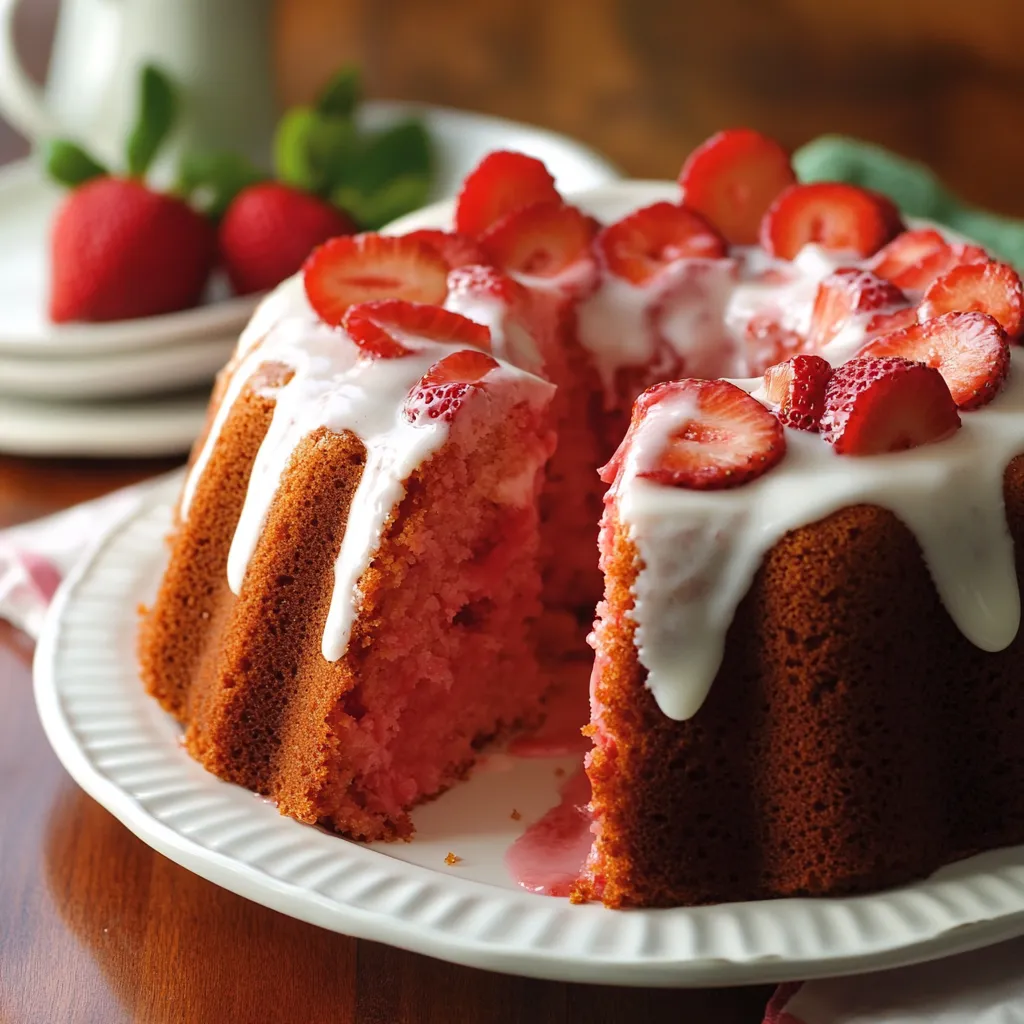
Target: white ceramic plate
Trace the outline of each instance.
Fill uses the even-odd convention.
[[[786,900],[652,911],[618,911],[530,894],[517,888],[504,872],[503,854],[522,827],[556,801],[556,761],[503,759],[504,771],[483,771],[414,814],[418,834],[410,844],[354,844],[284,818],[268,803],[203,771],[180,747],[177,725],[144,693],[135,668],[135,607],[151,597],[164,561],[163,542],[178,484],[173,480],[157,488],[101,541],[61,588],[38,644],[35,666],[36,699],[46,732],[60,759],[80,785],[152,847],[205,878],[276,910],[323,927],[479,967],[555,979],[641,985],[726,985],[851,973],[906,964],[976,948],[1024,933],[1024,847],[1000,851],[953,865],[926,881],[882,894],[850,899]],[[463,858],[455,867],[443,863],[448,850]],[[511,821],[511,807],[521,810],[522,822]]]
[[[83,356],[164,346],[181,340],[238,335],[256,304],[255,296],[211,301],[196,308],[162,316],[106,324],[52,325],[45,314],[49,280],[47,244],[50,221],[63,193],[43,179],[34,161],[22,161],[0,170],[0,354],[28,356]],[[496,148],[516,148],[545,160],[561,189],[572,191],[590,188],[618,177],[616,169],[596,153],[566,137],[539,128],[473,113],[410,103],[374,101],[364,104],[363,119],[367,126],[378,129],[408,116],[422,116],[436,144],[438,171],[434,192],[437,197],[455,194],[464,177],[486,153]]]
[[[28,456],[104,457],[153,457],[185,454],[203,426],[209,399],[209,387],[173,395],[101,403],[42,401],[0,395],[0,452]]]
[[[113,399],[150,394],[163,394],[172,390],[207,385],[227,361],[237,341],[237,331],[228,335],[194,340],[183,339],[165,346],[81,357],[66,356],[42,358],[0,354],[0,394],[38,399]]]

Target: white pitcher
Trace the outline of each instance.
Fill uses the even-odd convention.
[[[31,140],[57,136],[73,138],[115,168],[124,166],[124,143],[136,110],[139,70],[146,61],[157,64],[173,79],[180,92],[179,128],[171,141],[170,150],[234,150],[265,166],[269,162],[271,136],[276,116],[272,75],[271,26],[273,0],[63,0],[45,90],[35,85],[23,70],[14,45],[13,22],[18,0],[0,0],[0,112]]]

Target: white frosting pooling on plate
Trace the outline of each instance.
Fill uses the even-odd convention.
[[[466,347],[416,340],[414,354],[396,359],[364,359],[342,330],[325,326],[308,305],[300,277],[285,282],[264,301],[240,339],[237,353],[226,371],[229,382],[209,435],[186,480],[180,511],[184,518],[230,410],[253,374],[265,363],[280,363],[292,369],[291,380],[274,390],[273,418],[254,462],[244,506],[230,548],[227,570],[230,589],[238,595],[284,474],[298,445],[318,428],[355,434],[366,448],[366,463],[354,495],[334,571],[335,583],[322,641],[323,657],[334,662],[343,656],[361,600],[358,584],[378,548],[389,517],[404,495],[408,478],[443,446],[451,428],[444,420],[420,417],[412,424],[402,412],[405,398],[430,366],[448,354]],[[553,386],[504,362],[486,376],[506,393],[541,408],[549,401]],[[522,481],[511,481],[499,499],[522,504],[533,492]]]

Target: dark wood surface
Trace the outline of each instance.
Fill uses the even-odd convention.
[[[278,81],[285,100],[305,99],[343,58],[362,62],[371,94],[464,106],[547,125],[590,142],[635,176],[673,176],[689,147],[720,126],[749,122],[795,146],[825,130],[855,133],[929,162],[966,197],[1006,212],[1024,214],[1019,168],[1024,162],[1024,134],[1018,131],[1024,102],[1024,5],[1018,0],[822,3],[817,0],[712,0],[696,3],[636,0],[281,0],[277,21]],[[470,1024],[649,1021],[688,1024],[758,1024],[769,988],[706,992],[625,990],[532,981],[463,968],[317,930],[218,889],[149,850],[73,784],[49,750],[35,715],[30,682],[31,643],[0,624],[0,1024],[75,1022],[428,1022]],[[26,520],[166,469],[171,463],[93,463],[0,458],[0,525]],[[57,0],[24,0],[18,25],[28,64],[40,74]],[[0,123],[0,161],[24,153],[24,144]]]

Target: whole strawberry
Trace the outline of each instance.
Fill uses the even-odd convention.
[[[230,204],[220,223],[218,239],[221,260],[235,291],[244,294],[269,289],[298,271],[311,251],[331,237],[350,234],[356,231],[356,225],[347,215],[326,201],[299,189],[275,182],[264,182],[244,188]]]
[[[114,176],[71,142],[51,142],[47,155],[47,169],[55,179],[73,188],[57,213],[52,226],[50,316],[53,321],[107,321],[156,315],[191,307],[199,301],[215,258],[215,233],[210,222],[179,197],[151,190],[144,181],[145,173],[175,121],[175,98],[169,81],[156,68],[146,67],[142,71],[140,115],[127,143],[127,176]]]

